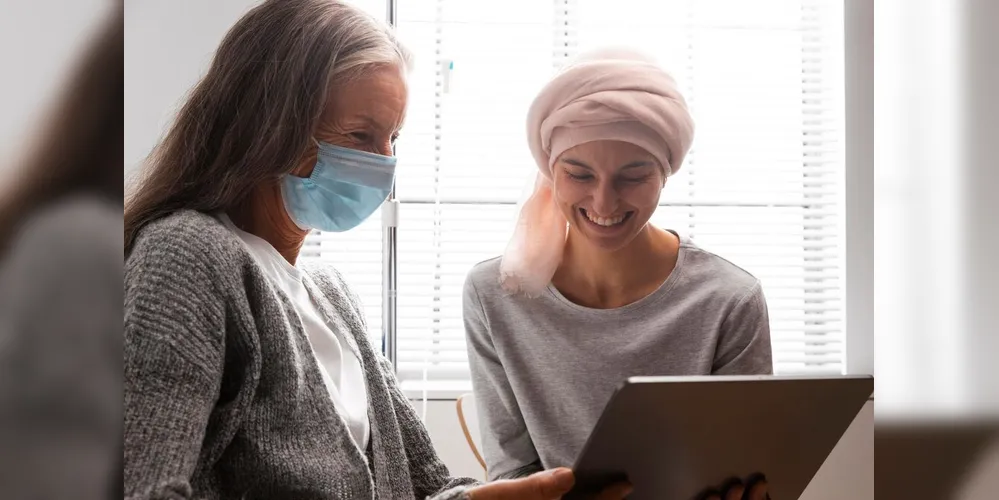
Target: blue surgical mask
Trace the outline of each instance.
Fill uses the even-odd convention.
[[[306,178],[286,174],[282,181],[282,193],[286,209],[293,221],[301,228],[332,232],[342,232],[354,228],[374,213],[387,198],[393,186],[396,163],[396,158],[360,151],[319,142],[318,159],[315,167],[310,176]]]

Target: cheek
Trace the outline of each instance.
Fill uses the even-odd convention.
[[[587,197],[587,190],[578,183],[563,179],[556,180],[555,195],[555,199],[557,204],[564,209],[572,211],[572,206],[578,203]]]
[[[627,190],[622,197],[631,205],[639,209],[654,211],[657,206],[658,206],[662,190],[660,186],[654,182],[650,182],[632,188]]]

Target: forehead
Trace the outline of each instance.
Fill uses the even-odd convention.
[[[579,144],[563,152],[559,159],[563,161],[570,160],[577,160],[594,167],[605,166],[617,167],[622,164],[642,160],[656,161],[653,155],[641,147],[629,142],[612,140],[603,140]]]
[[[403,71],[396,66],[381,65],[353,79],[330,89],[330,93],[323,116],[324,121],[340,124],[344,122],[372,122],[371,125],[394,130],[400,126],[405,115],[408,97],[408,88]]]

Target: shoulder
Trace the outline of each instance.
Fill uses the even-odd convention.
[[[474,265],[466,276],[464,287],[466,300],[473,297],[478,298],[485,296],[505,296],[500,285],[500,271],[501,257],[496,257],[480,262]]]
[[[214,217],[197,211],[181,210],[147,224],[141,229],[124,266],[124,319],[126,329],[193,345],[217,347],[228,332],[226,321],[227,308],[235,304],[240,317],[245,320],[250,314],[234,298],[247,295],[246,263],[252,261],[238,237]],[[127,342],[134,337],[126,336]]]
[[[224,224],[211,215],[192,210],[181,210],[149,223],[141,229],[133,246],[131,255],[141,255],[166,245],[172,250],[199,254],[206,253],[224,253],[228,250],[241,248],[239,240]]]
[[[503,287],[500,280],[502,257],[496,257],[481,262],[473,266],[467,274],[464,284],[462,307],[465,314],[478,317],[503,318],[504,321],[514,317],[528,316],[545,313],[550,302],[543,297],[531,296],[518,293],[512,293]]]
[[[683,239],[681,245],[683,252],[682,272],[686,281],[700,287],[704,287],[714,295],[720,295],[725,298],[739,300],[761,291],[760,281],[752,274],[729,260],[699,246],[687,239]]]
[[[480,262],[474,265],[469,272],[466,278],[466,283],[473,283],[477,288],[499,287],[501,257],[495,257]]]
[[[126,270],[148,264],[167,262],[190,265],[185,267],[206,267],[215,269],[224,267],[238,256],[245,253],[240,241],[224,224],[208,214],[191,210],[181,210],[150,223],[141,229],[126,260]]]
[[[198,300],[217,302],[223,298],[246,288],[244,276],[248,265],[253,261],[239,238],[221,222],[207,214],[191,210],[182,210],[152,222],[141,229],[125,261],[124,270],[124,282],[126,298],[140,293],[161,296],[172,290],[189,294],[197,290]]]

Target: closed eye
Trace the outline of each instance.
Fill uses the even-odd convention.
[[[643,183],[647,181],[652,175],[646,175],[639,177],[627,177],[620,179],[624,182],[631,183]]]
[[[348,134],[348,137],[357,142],[366,143],[370,141],[371,135],[366,132],[353,132]]]

